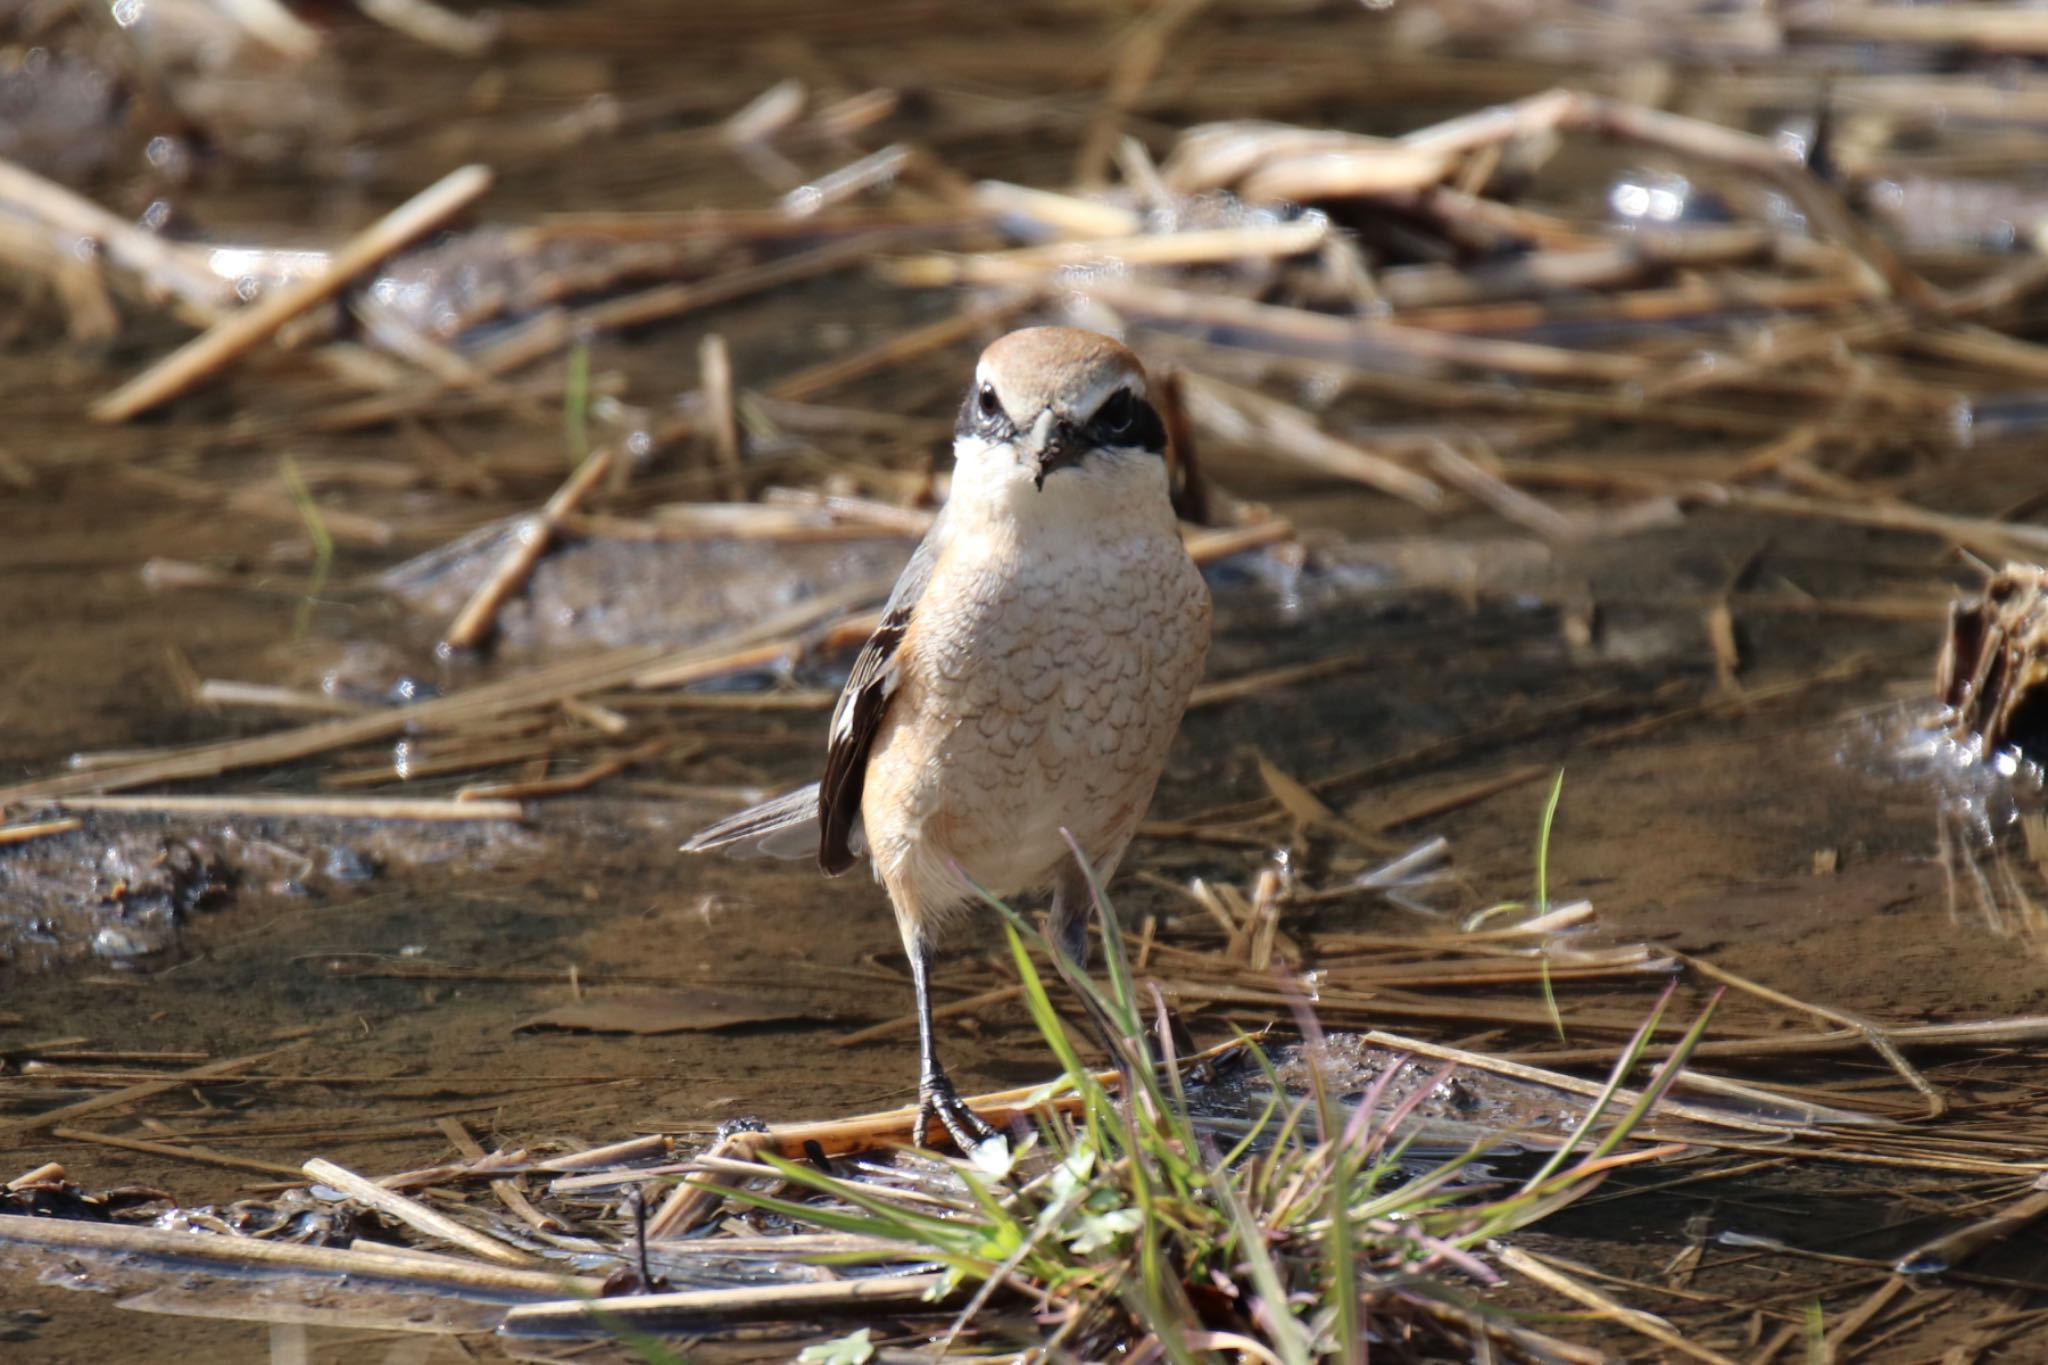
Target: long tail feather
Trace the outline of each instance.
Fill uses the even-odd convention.
[[[736,855],[791,859],[816,855],[818,847],[818,808],[819,786],[815,783],[775,799],[743,810],[697,832],[681,845],[681,851],[694,853],[725,849]]]

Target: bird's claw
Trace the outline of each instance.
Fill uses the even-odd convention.
[[[942,1074],[924,1076],[920,1088],[919,1106],[913,1129],[913,1141],[919,1147],[929,1146],[927,1139],[931,1121],[934,1117],[941,1123],[961,1154],[970,1154],[982,1143],[997,1136],[996,1131],[961,1100],[949,1079]]]

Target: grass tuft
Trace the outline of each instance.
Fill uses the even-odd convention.
[[[733,1189],[731,1198],[799,1224],[872,1238],[870,1248],[837,1254],[837,1261],[921,1259],[945,1267],[947,1292],[968,1297],[953,1334],[1005,1290],[1046,1306],[1039,1318],[1064,1351],[1125,1351],[1132,1360],[1195,1361],[1224,1348],[1288,1365],[1368,1359],[1368,1341],[1420,1334],[1463,1348],[1487,1325],[1468,1301],[1474,1288],[1499,1278],[1478,1253],[1488,1241],[1517,1231],[1584,1195],[1603,1180],[1607,1158],[1647,1116],[1701,1038],[1711,1006],[1618,1118],[1606,1122],[1671,1001],[1668,991],[1616,1064],[1609,1084],[1573,1137],[1519,1187],[1474,1175],[1482,1146],[1428,1168],[1407,1159],[1406,1121],[1450,1068],[1390,1110],[1381,1103],[1397,1065],[1353,1108],[1337,1101],[1316,1069],[1321,1043],[1312,1015],[1301,1009],[1312,1094],[1288,1098],[1268,1057],[1246,1038],[1251,1059],[1274,1081],[1273,1098],[1248,1132],[1226,1148],[1192,1111],[1164,1028],[1149,1029],[1115,912],[1096,886],[1107,948],[1103,983],[1076,971],[1012,911],[997,901],[1029,1013],[1063,1071],[1044,1091],[1030,1130],[1004,1162],[953,1160],[959,1195],[940,1206],[769,1155],[764,1158],[801,1196]],[[1056,1006],[1040,958],[1046,958],[1101,1034],[1122,1083],[1099,1082]],[[1164,1024],[1164,999],[1150,991],[1152,1022]]]

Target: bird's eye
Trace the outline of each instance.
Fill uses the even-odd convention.
[[[1138,420],[1138,406],[1130,389],[1120,389],[1104,402],[1094,418],[1093,424],[1105,437],[1127,437],[1133,432]]]
[[[984,383],[978,391],[976,402],[979,415],[984,419],[993,419],[999,416],[1002,411],[1000,400],[992,384]]]

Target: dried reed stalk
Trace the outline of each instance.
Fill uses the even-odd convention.
[[[556,1336],[570,1332],[612,1335],[619,1326],[638,1331],[654,1331],[709,1322],[810,1317],[822,1313],[869,1313],[884,1305],[914,1306],[933,1303],[932,1295],[946,1286],[946,1275],[926,1274],[858,1277],[831,1281],[692,1290],[595,1300],[579,1299],[516,1306],[507,1313],[499,1330],[507,1336]]]
[[[492,176],[486,167],[471,165],[456,170],[379,220],[336,250],[323,273],[288,286],[225,318],[91,407],[91,416],[105,422],[122,422],[188,390],[263,341],[296,316],[343,291],[356,276],[464,210],[488,189]]]
[[[318,1183],[332,1187],[360,1203],[407,1225],[422,1234],[451,1243],[497,1264],[519,1267],[533,1266],[535,1258],[497,1239],[473,1230],[420,1203],[323,1158],[313,1158],[301,1167],[305,1175]]]
[[[139,813],[216,816],[224,815],[260,818],[425,821],[517,821],[525,818],[525,809],[518,801],[490,801],[397,797],[295,796],[223,793],[185,796],[66,796],[50,803],[61,809]]]
[[[445,650],[466,650],[476,648],[492,633],[498,613],[505,601],[518,592],[550,547],[557,527],[609,473],[616,458],[608,448],[593,451],[555,492],[539,513],[521,520],[516,529],[511,549],[466,603],[443,638],[442,645]]]
[[[232,1079],[274,1059],[302,1050],[309,1043],[302,1041],[174,1073],[26,1117],[0,1121],[0,1145],[8,1145],[19,1137],[93,1114],[115,1109],[159,1095],[207,1082]]]
[[[37,838],[76,831],[82,827],[83,822],[75,817],[61,817],[7,826],[0,826],[0,846],[22,843]]]
[[[292,1271],[413,1286],[424,1292],[441,1292],[459,1296],[542,1300],[568,1291],[595,1296],[604,1287],[599,1279],[491,1265],[459,1263],[453,1260],[367,1255],[354,1251],[255,1238],[172,1231],[148,1227],[0,1214],[0,1244],[70,1252],[161,1260],[172,1265],[197,1261],[232,1270]]]
[[[1561,1271],[1553,1264],[1501,1241],[1489,1242],[1487,1251],[1505,1266],[1593,1310],[1601,1319],[1629,1329],[1681,1355],[1713,1365],[1741,1365],[1733,1359],[1698,1344],[1661,1319],[1627,1307],[1605,1293]]]

